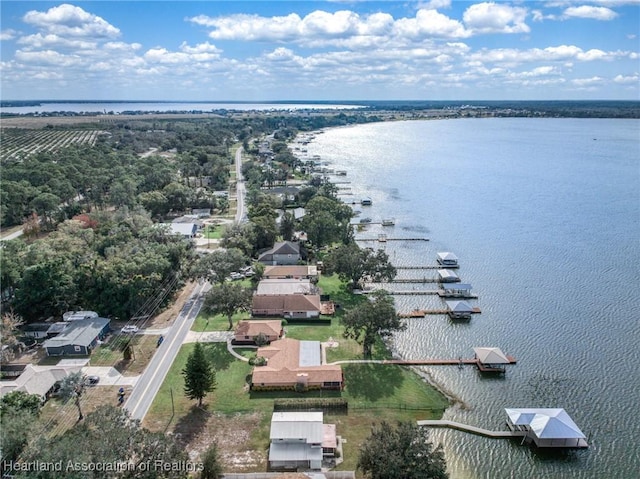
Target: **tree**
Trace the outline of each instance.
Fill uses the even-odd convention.
[[[200,479],[216,479],[220,477],[223,471],[218,450],[217,445],[215,442],[210,445],[201,458],[202,468],[200,475]]]
[[[283,238],[283,240],[288,241],[292,241],[293,235],[295,228],[295,219],[293,214],[289,212],[284,212],[280,222],[280,233]]]
[[[406,329],[406,324],[402,323],[401,318],[396,314],[393,297],[384,290],[378,290],[370,295],[371,300],[362,303],[354,309],[347,312],[342,320],[345,327],[344,336],[355,340],[363,346],[363,356],[366,360],[371,357],[372,349],[378,337],[383,338],[389,337],[396,331],[401,331]]]
[[[39,415],[42,404],[41,398],[35,394],[29,394],[23,391],[13,391],[4,395],[0,400],[0,417],[4,417],[4,414],[11,410],[24,410],[36,416]]]
[[[205,297],[204,310],[209,314],[213,315],[222,314],[227,316],[229,323],[229,330],[233,329],[233,315],[238,311],[245,311],[250,308],[252,300],[252,290],[237,283],[230,283],[226,282],[218,285],[214,285]]]
[[[131,466],[117,471],[101,470],[82,472],[74,467],[63,467],[62,470],[38,471],[37,477],[43,479],[75,479],[81,477],[132,479],[150,479],[155,478],[178,479],[188,478],[188,471],[183,467],[165,467],[188,462],[188,456],[183,446],[178,444],[174,436],[149,431],[141,427],[139,421],[131,419],[126,409],[112,406],[103,406],[87,415],[86,419],[61,435],[50,436],[45,435],[30,445],[23,457],[25,461],[41,460],[45,463],[54,464],[60,462],[65,465],[116,464],[131,464]],[[17,472],[16,477],[35,477],[33,471]],[[140,467],[149,463],[151,467]]]
[[[24,322],[21,317],[13,312],[13,310],[10,310],[2,314],[0,325],[0,345],[2,346],[0,354],[0,359],[3,362],[8,362],[14,359],[16,349],[25,346],[18,339],[19,328]]]
[[[327,258],[326,265],[328,271],[332,271],[338,274],[343,281],[348,281],[352,288],[358,287],[362,281],[377,282],[390,281],[395,277],[397,272],[395,268],[389,261],[388,255],[382,249],[375,252],[370,248],[361,249],[356,243],[351,243],[347,245],[341,245],[331,251]]]
[[[226,250],[215,250],[200,257],[196,263],[192,267],[192,277],[199,278],[203,278],[211,282],[220,284],[224,283],[231,273],[237,271],[247,263],[247,259],[240,249],[231,248]]]
[[[372,427],[372,433],[361,446],[357,466],[365,475],[369,479],[393,479],[397,478],[410,479],[447,479],[446,464],[441,444],[435,448],[429,440],[428,429],[409,422],[399,422],[395,428],[388,423],[384,421]]]
[[[73,399],[78,411],[78,421],[81,421],[84,417],[81,406],[81,402],[80,400],[85,388],[86,377],[82,372],[78,371],[78,372],[71,373],[62,379],[60,383],[60,388],[58,392],[61,399],[65,402],[70,399]]]
[[[203,398],[210,392],[216,388],[216,375],[214,370],[206,355],[201,343],[195,343],[194,349],[189,356],[185,367],[182,372],[185,382],[184,393],[190,399],[198,399],[198,406],[201,407]]]
[[[6,407],[3,406],[2,411],[0,434],[0,454],[3,462],[8,461],[17,460],[26,446],[33,436],[38,423],[37,415],[27,408],[17,408],[12,406]],[[2,470],[2,465],[0,462],[0,470]]]

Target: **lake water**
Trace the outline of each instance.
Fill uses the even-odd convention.
[[[638,412],[640,380],[640,332],[638,308],[640,272],[640,121],[599,119],[522,119],[471,119],[382,123],[327,130],[306,146],[309,156],[317,155],[348,174],[335,181],[350,181],[352,196],[344,195],[347,200],[370,196],[374,205],[356,207],[375,222],[394,216],[395,227],[369,226],[359,237],[429,237],[429,242],[386,242],[385,249],[395,265],[435,264],[436,251],[452,251],[459,257],[461,281],[471,283],[478,299],[469,301],[483,311],[466,323],[453,323],[444,315],[408,320],[408,329],[394,337],[394,351],[406,358],[446,358],[473,357],[474,346],[496,346],[519,360],[500,378],[483,377],[474,367],[438,366],[423,369],[434,382],[460,401],[445,412],[445,418],[494,430],[506,430],[504,407],[563,407],[590,439],[590,449],[559,453],[541,453],[512,440],[486,438],[451,430],[432,429],[432,439],[443,443],[452,479],[503,478],[626,479],[640,477],[640,418]],[[444,303],[436,296],[395,296],[398,310],[443,309]],[[404,277],[434,277],[435,271],[402,271]],[[435,285],[414,285],[427,290]]]
[[[8,107],[0,107],[0,114],[24,114],[62,112],[85,113],[95,112],[102,113],[119,113],[136,111],[143,112],[151,112],[190,111],[209,112],[223,110],[250,111],[271,111],[294,110],[305,110],[309,109],[317,110],[353,109],[362,107],[355,105],[323,104],[315,103],[304,104],[298,103],[245,103],[195,102],[58,102],[45,102],[39,105]]]

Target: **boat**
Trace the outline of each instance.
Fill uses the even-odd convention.
[[[382,226],[391,226],[395,225],[395,220],[393,219],[383,219],[382,222]]]
[[[371,223],[372,221],[372,219],[368,217],[364,217],[366,218],[362,218],[358,221],[362,224],[363,223]]]
[[[361,199],[361,205],[364,206],[370,206],[372,205],[372,201],[370,198],[366,197]]]
[[[336,170],[336,173],[334,173],[338,176],[347,176],[347,171],[343,170]]]

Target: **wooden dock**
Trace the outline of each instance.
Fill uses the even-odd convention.
[[[388,238],[385,240],[390,241],[429,241],[429,238]],[[377,242],[379,238],[356,238],[355,241],[368,242]],[[363,223],[366,224],[374,224],[372,223]],[[379,224],[381,223],[377,223],[375,224]]]
[[[439,310],[427,310],[417,309],[407,313],[399,313],[398,316],[402,318],[417,318],[424,317],[428,315],[448,315],[451,311],[447,309]],[[481,312],[480,307],[474,307],[470,313],[471,314],[480,314]]]
[[[473,294],[450,293],[448,293],[444,290],[439,290],[435,291],[435,295],[436,294],[443,298],[450,298],[471,299],[477,299],[478,297],[477,295]]]
[[[398,270],[424,270],[447,269],[455,269],[459,268],[459,265],[451,266],[447,266],[445,267],[441,265],[422,265],[420,266],[396,266],[394,267]]]
[[[478,358],[473,358],[467,359],[459,358],[457,359],[428,359],[406,360],[399,359],[379,360],[345,360],[328,363],[333,365],[340,364],[367,363],[390,364],[408,366],[451,366],[478,365]],[[514,357],[507,355],[506,357],[510,360],[509,364],[516,364],[517,362]]]
[[[419,426],[440,427],[445,427],[458,430],[469,433],[497,439],[504,438],[524,437],[527,432],[519,431],[494,431],[485,429],[448,420],[424,420],[416,422]]]

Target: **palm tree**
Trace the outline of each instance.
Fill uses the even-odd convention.
[[[84,391],[86,377],[82,372],[78,371],[70,374],[61,380],[59,394],[63,401],[66,401],[73,398],[79,414],[78,421],[81,421],[84,417],[81,407],[80,399]]]

